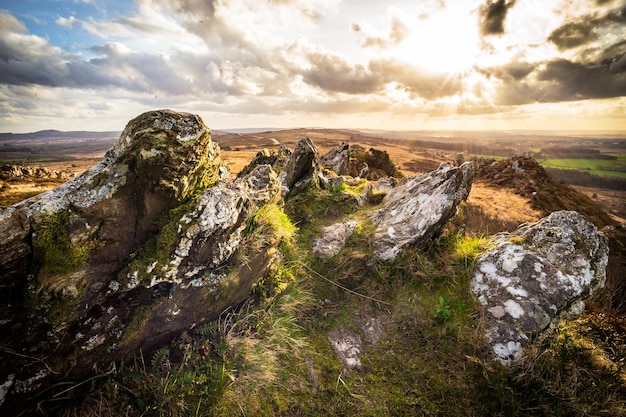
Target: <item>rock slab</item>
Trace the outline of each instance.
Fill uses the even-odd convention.
[[[385,261],[395,259],[404,247],[411,245],[419,246],[425,244],[439,233],[443,227],[456,213],[458,205],[468,197],[474,176],[473,166],[469,162],[457,167],[443,164],[433,172],[409,178],[406,182],[390,190],[382,201],[383,208],[369,215],[370,220],[377,225],[374,237],[374,258]]]
[[[564,318],[577,316],[582,312],[585,300],[596,290],[604,286],[608,256],[608,243],[606,237],[597,231],[596,227],[577,212],[558,211],[536,223],[525,225],[511,234],[499,234],[493,240],[494,247],[480,257],[477,262],[471,284],[471,289],[480,302],[486,325],[486,337],[496,359],[506,365],[513,364],[522,357],[524,348],[554,327]]]

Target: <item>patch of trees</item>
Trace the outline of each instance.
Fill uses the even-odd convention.
[[[350,157],[352,158],[366,163],[370,171],[378,171],[385,174],[381,176],[392,176],[400,179],[403,175],[396,165],[393,162],[387,152],[383,150],[379,150],[375,148],[371,148],[367,151],[359,146],[353,146],[350,152]]]
[[[478,144],[473,142],[447,142],[425,141],[415,141],[413,147],[416,149],[435,149],[449,151],[459,153],[466,152],[474,154],[482,154],[508,157],[517,153],[513,148],[499,146]]]
[[[596,188],[600,188],[616,190],[626,190],[626,179],[615,177],[594,175],[584,171],[567,169],[545,168],[549,175],[568,184]]]
[[[558,148],[551,148],[543,149],[535,156],[539,159],[561,158],[568,159],[593,159],[614,160],[618,159],[617,157],[612,155],[602,154],[598,149],[578,147],[566,148],[556,147]]]

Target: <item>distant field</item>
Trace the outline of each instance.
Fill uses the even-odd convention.
[[[626,178],[626,156],[622,154],[616,160],[596,159],[552,159],[540,160],[541,165],[547,168],[572,169],[575,170],[585,171],[591,174],[601,176],[611,176],[615,177]]]

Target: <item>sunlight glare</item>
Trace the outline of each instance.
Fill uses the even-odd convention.
[[[477,17],[470,8],[456,7],[441,11],[423,20],[418,21],[419,26],[413,29],[411,35],[397,48],[396,55],[398,59],[411,62],[418,67],[436,73],[456,74],[464,72],[472,68],[478,58],[480,50],[479,46],[480,42],[476,21]]]

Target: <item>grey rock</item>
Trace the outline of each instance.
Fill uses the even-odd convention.
[[[584,300],[604,285],[608,258],[608,245],[606,237],[597,231],[596,227],[577,212],[559,211],[532,224],[524,225],[514,233],[497,235],[492,242],[495,246],[478,259],[471,283],[471,290],[478,297],[484,316],[487,340],[492,347],[495,358],[507,365],[514,363],[522,357],[524,347],[546,334],[548,330],[559,324],[562,319],[579,315],[584,307]]]
[[[320,238],[314,240],[313,242],[312,253],[316,256],[322,258],[329,258],[335,255],[345,244],[348,238],[351,236],[358,224],[354,219],[353,221],[341,222],[322,228],[320,232]]]
[[[226,309],[244,301],[256,283],[268,274],[272,265],[280,260],[276,250],[279,240],[267,233],[250,229],[251,220],[261,207],[280,200],[281,185],[271,165],[258,165],[233,182],[220,159],[218,146],[211,139],[210,131],[198,116],[166,110],[144,113],[129,122],[117,143],[98,165],[55,189],[0,211],[0,283],[4,291],[0,296],[0,344],[12,351],[42,356],[72,378],[82,378],[97,366],[131,356],[140,349],[147,354],[195,324],[215,319]],[[0,380],[15,372],[15,381],[29,381],[46,368],[20,365],[5,352],[0,352]],[[55,376],[49,374],[35,385],[42,388],[54,382]],[[62,262],[60,266],[50,262],[53,253]],[[71,258],[75,263],[63,265],[64,258]]]
[[[355,369],[360,372],[362,368],[362,365],[360,357],[364,350],[363,343],[360,335],[342,327],[343,328],[334,329],[329,332],[328,338],[332,349],[341,361],[344,367],[344,374],[349,375],[351,370]]]
[[[287,159],[292,153],[284,144],[281,144],[278,151],[265,149],[259,151],[250,163],[245,167],[242,170],[238,175],[238,177],[245,176],[254,170],[254,168],[260,165],[270,165],[275,172],[280,173]]]
[[[309,138],[302,138],[297,144],[292,154],[286,160],[282,170],[279,175],[279,180],[282,184],[284,196],[292,196],[309,187],[318,185],[320,172],[319,155],[317,148]]]
[[[369,215],[370,220],[377,225],[374,237],[374,258],[387,261],[396,258],[403,248],[409,245],[421,246],[425,244],[437,235],[443,227],[456,213],[458,204],[466,199],[470,191],[474,174],[472,165],[468,162],[458,167],[443,165],[433,172],[410,178],[402,184],[389,191],[382,201],[383,207]]]
[[[344,175],[348,174],[348,171],[350,159],[350,148],[347,143],[343,142],[339,147],[334,148],[327,153],[320,157],[320,161],[322,166],[333,171],[339,175]]]

